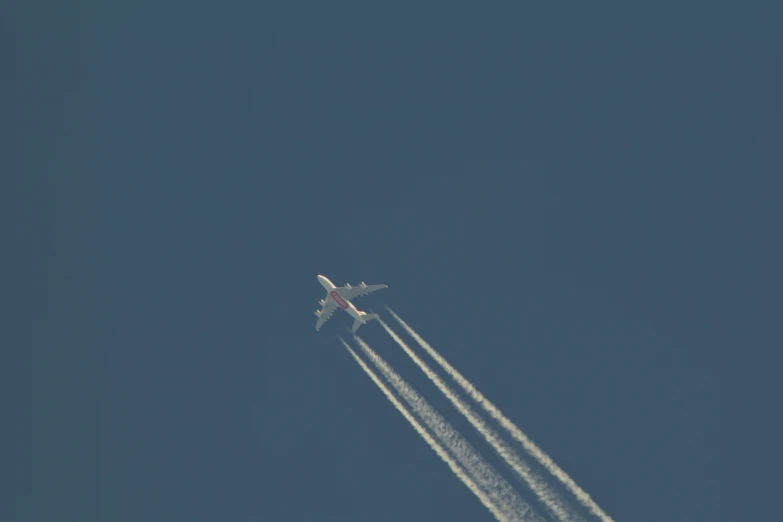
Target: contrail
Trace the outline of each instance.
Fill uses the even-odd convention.
[[[436,410],[403,379],[373,350],[357,335],[353,335],[356,341],[370,360],[381,372],[387,380],[435,435],[452,453],[470,475],[501,509],[506,514],[513,520],[540,520],[528,504],[522,500],[513,489],[475,450]]]
[[[612,518],[604,512],[590,496],[576,484],[570,476],[566,473],[525,434],[467,380],[405,322],[387,306],[387,309],[399,323],[418,343],[444,370],[451,377],[462,387],[464,391],[486,411],[490,416],[501,424],[511,435],[515,439],[520,442],[526,451],[531,455],[566,487],[590,513],[604,522],[614,522]]]
[[[416,431],[448,466],[454,473],[493,515],[500,522],[508,522],[507,517],[491,502],[487,496],[465,472],[454,459],[426,430],[370,368],[358,356],[342,338],[340,338],[346,348],[365,372],[380,389],[386,397],[413,427]]]
[[[556,518],[563,521],[581,521],[582,519],[578,514],[568,509],[567,505],[559,496],[511,447],[507,445],[491,427],[468,405],[422,360],[405,343],[383,320],[377,319],[387,332],[403,349],[406,353],[438,388],[467,419],[506,462],[525,482],[537,497]]]

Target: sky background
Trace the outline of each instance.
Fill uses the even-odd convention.
[[[359,309],[391,307],[506,413],[617,521],[739,520],[724,514],[723,458],[725,386],[761,386],[768,396],[770,370],[727,372],[736,351],[773,348],[780,308],[778,267],[781,182],[781,42],[768,12],[707,2],[430,3],[330,2],[79,2],[10,2],[1,8],[3,188],[3,450],[0,521],[242,521],[491,520],[491,516],[398,414],[346,353],[336,337],[351,320],[339,312],[316,334],[313,311],[324,294],[315,276],[322,273],[336,283],[387,283],[389,290],[355,301]],[[376,323],[359,332],[508,477],[507,470]],[[757,505],[746,505],[744,519],[770,519]]]

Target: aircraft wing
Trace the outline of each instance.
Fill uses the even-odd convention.
[[[337,308],[337,304],[332,300],[328,300],[321,309],[318,320],[316,325],[317,332],[330,317]]]
[[[372,293],[378,290],[387,288],[387,285],[383,284],[373,285],[367,285],[361,284],[355,287],[346,285],[342,287],[338,287],[337,290],[340,296],[345,300],[349,300]]]

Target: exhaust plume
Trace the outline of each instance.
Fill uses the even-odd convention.
[[[559,496],[514,450],[505,443],[493,429],[436,374],[382,319],[378,320],[387,332],[416,364],[449,400],[455,407],[474,427],[503,459],[523,480],[538,498],[546,507],[548,511],[560,520],[570,522],[582,520],[578,514],[569,510],[567,505]]]
[[[452,471],[494,516],[500,522],[508,522],[507,517],[491,502],[487,496],[465,472],[454,459],[426,430],[370,368],[366,365],[344,340],[340,338],[345,347],[360,366],[387,398],[435,452],[449,467]]]
[[[476,402],[516,440],[520,443],[528,453],[532,456],[548,471],[561,482],[570,493],[574,495],[582,505],[603,522],[614,522],[612,518],[604,512],[590,496],[576,484],[570,476],[566,473],[521,430],[511,421],[492,403],[485,397],[460,373],[453,367],[433,348],[406,323],[387,306],[387,309],[397,321],[407,332],[443,369]]]
[[[391,385],[435,435],[457,459],[470,475],[501,509],[506,514],[513,520],[539,520],[527,503],[523,501],[512,488],[444,418],[373,350],[356,334],[355,339],[366,355],[380,371]]]

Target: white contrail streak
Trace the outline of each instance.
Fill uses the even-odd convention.
[[[485,410],[490,416],[501,424],[523,447],[532,456],[567,488],[590,513],[604,522],[614,522],[612,518],[604,512],[590,496],[576,484],[570,476],[566,473],[520,429],[480,392],[407,324],[387,306],[387,309],[399,323],[418,343],[444,370],[451,377],[463,388],[465,392]]]
[[[507,522],[507,517],[491,502],[487,496],[465,472],[454,459],[426,430],[370,368],[358,356],[342,338],[340,339],[356,361],[370,378],[381,390],[386,397],[412,426],[416,431],[448,466],[453,472],[494,516],[500,522]]]
[[[537,516],[512,488],[444,418],[414,389],[403,379],[373,350],[357,335],[353,336],[366,355],[413,410],[434,434],[452,453],[470,475],[511,520],[525,521],[530,520],[538,520]]]
[[[483,418],[479,415],[468,405],[415,353],[407,345],[383,320],[378,319],[381,324],[387,332],[438,388],[467,419],[506,462],[525,482],[537,497],[546,507],[552,515],[560,520],[569,522],[583,520],[578,514],[568,509],[567,505],[551,487],[507,444],[499,436],[486,422]]]

